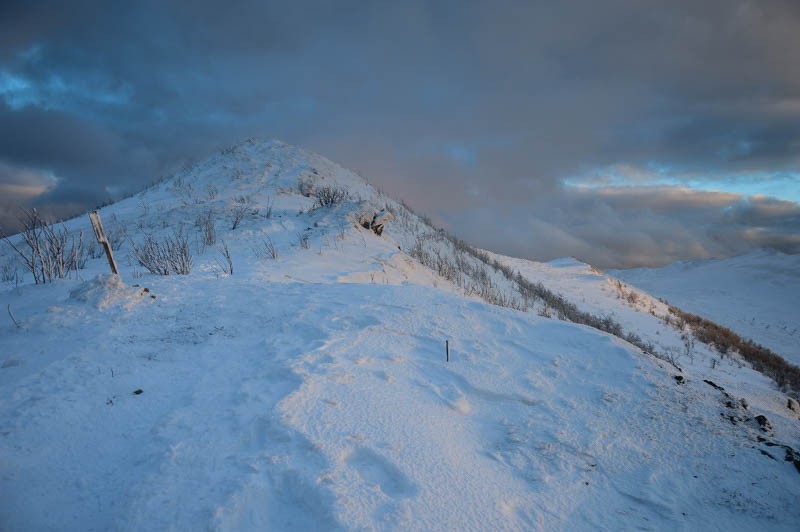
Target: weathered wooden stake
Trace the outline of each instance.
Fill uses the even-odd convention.
[[[446,340],[446,361],[449,362],[449,342],[450,341]]]
[[[91,211],[89,215],[97,240],[103,247],[108,260],[109,265],[113,274],[119,275],[117,266],[113,256],[111,247],[104,232],[98,211]]]

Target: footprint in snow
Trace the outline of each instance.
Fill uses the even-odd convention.
[[[395,465],[385,458],[366,448],[357,448],[346,459],[347,464],[354,468],[364,482],[377,486],[387,496],[395,498],[404,498],[413,496],[417,491],[416,485],[405,476]]]
[[[467,398],[458,387],[450,383],[445,383],[439,386],[429,382],[416,381],[419,386],[430,389],[432,393],[452,409],[461,414],[469,414],[472,410],[472,406]]]

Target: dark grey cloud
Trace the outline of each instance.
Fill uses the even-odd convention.
[[[488,248],[501,248],[514,255],[541,260],[550,260],[564,256],[572,256],[604,268],[660,265],[687,258],[718,258],[742,254],[759,247],[774,248],[786,253],[800,253],[800,204],[763,197],[743,198],[735,194],[675,188],[646,187],[642,188],[610,188],[602,190],[562,190],[560,194],[533,199],[527,204],[511,210],[476,209],[467,214],[458,212],[445,218],[448,223],[476,236],[475,243]],[[481,231],[481,227],[490,227],[492,232]]]
[[[670,198],[668,189],[658,189],[664,197],[647,212],[636,208],[634,193],[615,200],[609,190],[563,187],[563,179],[600,174],[620,164],[644,174],[654,168],[671,173],[675,180],[749,179],[748,174],[791,176],[766,189],[775,194],[800,171],[800,5],[795,0],[728,0],[688,1],[594,0],[466,2],[437,1],[379,2],[148,1],[122,3],[79,0],[72,2],[13,1],[0,4],[0,162],[24,175],[51,173],[58,181],[39,201],[56,205],[77,201],[87,206],[112,194],[129,192],[221,147],[253,135],[272,136],[313,149],[361,172],[390,192],[444,221],[486,217],[483,224],[460,223],[452,228],[488,247],[527,256],[566,253],[611,265],[616,257],[648,256],[652,262],[745,250],[755,245],[783,246],[794,238],[796,225],[783,219],[783,232],[752,225],[750,233],[712,231],[733,204],[695,202],[703,193]],[[542,235],[529,244],[516,243],[494,222],[512,213],[526,213]],[[580,221],[587,205],[595,217],[591,225],[615,228],[593,242]],[[708,231],[688,230],[679,242],[665,238],[665,230],[709,226]],[[739,235],[740,244],[714,245]],[[613,265],[641,262],[631,257]],[[750,193],[760,192],[755,177]]]

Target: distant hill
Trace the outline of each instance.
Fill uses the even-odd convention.
[[[622,270],[612,270],[608,273],[686,310],[717,322],[774,351],[796,365],[800,365],[800,254],[789,255],[774,251],[760,250],[745,255],[719,260],[682,261],[657,269],[642,268]]]

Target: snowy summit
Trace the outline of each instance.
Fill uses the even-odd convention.
[[[739,351],[697,340],[698,329],[660,300],[573,259],[539,263],[491,254],[458,240],[371,187],[361,177],[317,155],[274,141],[248,140],[99,212],[121,273],[113,276],[86,215],[51,227],[74,252],[64,271],[38,266],[36,278],[13,247],[28,253],[21,234],[2,244],[0,302],[8,318],[0,322],[0,530],[584,530],[651,529],[797,530],[800,519],[800,411],[791,364],[759,372]]]

